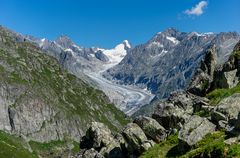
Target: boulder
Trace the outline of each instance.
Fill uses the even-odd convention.
[[[212,91],[213,89],[222,88],[230,88],[234,87],[238,84],[239,80],[237,74],[237,69],[228,68],[230,69],[228,70],[224,69],[224,66],[220,66],[215,70],[214,75],[214,79],[211,86]]]
[[[142,116],[139,117],[134,120],[134,124],[135,122],[144,132],[146,136],[150,139],[154,140],[155,142],[159,142],[165,139],[167,136],[166,130],[155,120],[153,118]]]
[[[240,122],[239,124],[240,118],[239,120],[240,106],[240,94],[238,93],[236,93],[224,99],[218,104],[212,113],[211,120],[215,121],[213,122],[219,122],[217,121],[223,120],[227,121],[230,126],[240,127]]]
[[[119,141],[115,139],[111,132],[103,123],[93,122],[92,123],[89,129],[87,130],[86,135],[86,136],[82,138],[80,145],[80,148],[83,149],[88,149],[93,148],[99,152],[102,155],[109,158],[122,158],[124,157],[122,152],[121,145]]]
[[[142,129],[136,124],[134,123],[130,123],[124,127],[122,131],[122,134],[126,142],[126,147],[128,151],[130,154],[139,155],[146,150],[143,150],[142,145],[148,140]]]
[[[215,131],[216,126],[205,118],[199,117],[201,116],[194,115],[188,120],[190,121],[186,122],[179,132],[179,133],[178,137],[180,141],[184,144],[185,144],[189,146],[193,146],[194,145],[205,137],[207,134]]]
[[[87,130],[86,134],[86,138],[84,138],[85,143],[87,141],[88,141],[88,145],[91,145],[86,148],[92,147],[93,148],[100,148],[104,146],[108,146],[113,140],[114,139],[112,134],[109,128],[102,123],[96,122],[92,122],[90,128]],[[82,143],[83,144],[84,144],[83,140]],[[84,145],[83,147],[85,147]]]

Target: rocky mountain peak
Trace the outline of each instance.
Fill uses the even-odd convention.
[[[176,29],[174,28],[169,28],[167,29],[161,33],[168,35],[174,36],[180,32]]]
[[[64,48],[68,48],[73,45],[74,45],[74,43],[69,37],[65,35],[62,35],[56,39],[55,42]]]
[[[127,50],[131,48],[131,45],[128,40],[125,40],[121,43],[125,45],[124,46],[125,50]]]

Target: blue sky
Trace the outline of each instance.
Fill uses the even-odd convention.
[[[204,1],[200,0],[0,0],[0,24],[18,32],[24,34],[29,34],[41,38],[45,37],[52,40],[63,34],[69,36],[78,44],[85,47],[98,46],[106,48],[110,48],[126,39],[134,45],[143,43],[150,39],[156,33],[162,31],[167,28],[173,27],[181,31],[215,32],[230,31],[235,31],[240,32],[240,0],[208,0]]]

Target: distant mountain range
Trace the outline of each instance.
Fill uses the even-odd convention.
[[[157,33],[154,37],[144,44],[139,45],[129,50],[123,60],[116,66],[108,70],[104,74],[105,77],[118,83],[128,85],[136,85],[139,87],[148,89],[152,93],[158,96],[159,99],[168,97],[171,92],[178,89],[185,89],[191,79],[191,78],[203,57],[206,49],[211,45],[216,45],[218,59],[218,63],[221,64],[227,60],[234,46],[240,38],[239,34],[235,32],[231,32],[214,34],[215,33],[180,32],[172,28],[171,28],[161,32]]]
[[[213,34],[215,33],[180,32],[171,28],[157,34],[146,43],[133,47],[125,40],[113,49],[93,48],[86,48],[79,46],[66,36],[61,36],[53,41],[20,34],[0,26],[0,146],[1,150],[0,157],[85,157],[123,157],[137,157],[156,143],[168,144],[163,141],[172,141],[172,135],[176,137],[173,149],[178,145],[185,148],[184,144],[189,146],[206,139],[202,137],[221,129],[230,132],[239,132],[239,94],[233,94],[239,92],[240,52],[239,33],[232,32]],[[128,115],[134,117],[140,114],[146,115],[152,113],[152,117],[138,117],[132,124]],[[183,91],[171,92],[182,88]],[[215,151],[215,146],[211,151]]]
[[[46,39],[42,39],[30,36],[24,36],[17,34],[19,38],[27,40],[39,46],[45,53],[54,57],[58,60],[62,68],[75,75],[79,78],[104,91],[104,92],[116,106],[126,113],[130,115],[139,110],[142,106],[150,103],[153,98],[160,99],[168,97],[171,92],[178,89],[185,89],[190,81],[204,55],[205,50],[211,45],[216,45],[217,56],[218,63],[221,64],[227,60],[234,46],[240,38],[239,34],[235,32],[209,33],[185,32],[180,32],[173,28],[170,28],[157,34],[144,44],[141,44],[134,47],[126,40],[112,49],[106,49],[93,47],[91,48],[86,48],[79,46],[66,36],[61,36],[54,41]]]

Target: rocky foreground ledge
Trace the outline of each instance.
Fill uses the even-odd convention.
[[[133,158],[141,156],[141,154],[157,144],[165,141],[169,136],[174,134],[177,135],[178,139],[177,151],[184,153],[191,151],[197,144],[210,134],[216,133],[220,131],[225,133],[224,136],[218,135],[215,138],[216,140],[221,139],[225,145],[231,146],[233,144],[238,144],[240,132],[240,94],[239,81],[240,63],[239,42],[235,48],[233,53],[227,62],[221,66],[217,66],[215,60],[216,58],[214,46],[208,49],[206,56],[203,60],[199,69],[192,80],[192,82],[186,91],[179,91],[173,92],[167,100],[159,103],[151,117],[139,116],[133,122],[126,125],[119,133],[113,134],[103,123],[93,122],[87,131],[85,136],[81,138],[81,142],[80,144],[81,152],[75,157],[82,158],[99,158],[103,157],[112,158]],[[219,152],[219,147],[204,151],[200,151],[196,154],[190,153],[192,154],[184,157],[227,157],[228,151]],[[219,92],[218,88],[225,88],[225,92],[223,89]],[[210,97],[215,97],[218,98],[214,100]],[[219,100],[218,93],[221,95]]]
[[[238,136],[240,133],[240,94],[235,94],[223,100],[214,108],[206,103],[207,99],[205,98],[197,98],[188,92],[180,91],[172,94],[168,101],[159,105],[152,117],[141,116],[137,118],[131,123],[130,123],[123,128],[120,133],[113,134],[103,123],[93,122],[83,138],[82,136],[80,145],[81,151],[76,157],[81,158],[103,158],[101,157],[114,158],[139,157],[142,153],[146,151],[157,143],[164,141],[170,134],[178,134],[179,144],[180,150],[184,150],[189,149],[203,139],[206,135],[217,131],[224,130],[232,136],[225,140],[225,143],[230,145],[238,142]],[[198,116],[199,112],[210,114],[207,116]]]

